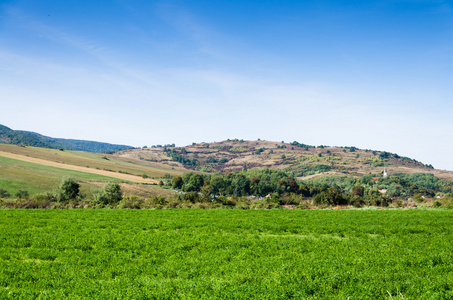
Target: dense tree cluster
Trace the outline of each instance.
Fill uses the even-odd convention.
[[[298,141],[293,141],[295,142],[289,143],[293,146],[302,147],[300,148],[305,148],[307,150],[310,148],[316,148],[316,146],[310,145],[305,144],[297,142]]]
[[[173,160],[181,163],[187,166],[196,166],[199,164],[198,160],[194,158],[194,159],[187,158],[181,155],[177,150],[165,148],[164,151],[167,155],[169,157]]]
[[[212,198],[234,196],[238,197],[245,196],[263,197],[268,196],[282,197],[292,194],[302,197],[312,199],[315,204],[338,205],[352,204],[357,205],[372,205],[387,206],[393,201],[399,199],[406,199],[410,197],[433,197],[438,193],[453,193],[453,182],[442,181],[431,174],[426,173],[412,174],[396,174],[385,178],[368,175],[358,178],[338,176],[323,177],[303,182],[299,182],[287,173],[270,169],[254,169],[252,170],[225,174],[203,175],[195,173],[187,173],[182,176],[173,177],[171,184],[175,189],[188,193],[199,193],[204,194],[208,191]]]

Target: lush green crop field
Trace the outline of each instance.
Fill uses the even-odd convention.
[[[404,297],[404,299],[453,299],[453,211],[437,210],[346,210],[342,211],[238,210],[0,210],[0,298],[51,299],[61,298],[136,299],[198,298],[241,299],[253,298],[260,299],[379,299]]]

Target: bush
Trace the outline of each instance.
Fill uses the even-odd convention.
[[[247,203],[250,202],[246,197],[240,197],[234,196],[228,197],[224,196],[220,196],[220,197],[215,198],[215,203],[218,203],[222,205],[222,206],[233,207],[237,207],[238,203],[247,202]]]
[[[193,192],[188,192],[184,194],[179,195],[179,199],[182,201],[187,201],[193,203],[199,202],[200,200],[199,194],[196,192],[191,191]]]
[[[364,199],[360,196],[358,195],[354,195],[350,198],[349,203],[352,205],[357,208],[358,208],[362,207],[365,203]]]
[[[104,186],[103,190],[99,192],[94,195],[95,202],[105,205],[114,204],[116,204],[122,200],[122,194],[120,185],[117,183],[109,183]]]
[[[373,206],[378,206],[385,207],[390,206],[388,205],[392,203],[392,199],[386,196],[381,194],[382,195],[373,195],[369,196],[365,199],[365,203],[368,205]]]
[[[315,204],[339,205],[344,205],[348,203],[348,201],[337,189],[333,188],[329,188],[327,192],[322,192],[319,194],[315,196],[313,200]]]
[[[118,206],[118,208],[135,209],[140,209],[144,207],[145,201],[143,198],[140,198],[136,196],[127,196],[122,199]]]
[[[76,199],[79,195],[80,189],[80,184],[76,182],[76,180],[72,178],[64,178],[61,183],[58,190],[58,196],[60,201],[67,201],[72,199]]]
[[[273,209],[278,208],[280,207],[279,203],[271,200],[271,198],[266,198],[266,199],[255,201],[251,203],[250,208],[253,209]]]
[[[2,188],[0,188],[0,198],[8,198],[10,197],[10,193],[6,190]]]
[[[184,183],[181,176],[176,176],[174,177],[173,177],[171,181],[172,187],[176,189],[180,189],[183,185]]]
[[[29,192],[25,190],[19,190],[16,194],[16,198],[18,199],[27,198],[29,196]]]
[[[34,195],[33,199],[40,201],[58,202],[58,197],[56,193],[54,192],[44,192],[46,193],[38,194]]]
[[[147,203],[150,207],[161,208],[168,203],[167,199],[163,197],[154,197],[152,198],[147,200]]]
[[[356,196],[363,197],[364,196],[364,192],[365,190],[363,186],[355,186],[352,189],[351,194],[352,196]]]

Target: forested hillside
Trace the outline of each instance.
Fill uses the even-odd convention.
[[[13,130],[3,125],[0,125],[0,143],[20,145],[27,145],[37,147],[81,151],[94,152],[98,153],[115,151],[121,149],[131,148],[131,146],[105,143],[92,141],[57,138],[48,137],[37,133],[17,130]]]

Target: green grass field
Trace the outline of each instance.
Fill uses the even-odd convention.
[[[0,188],[6,189],[8,191],[12,194],[16,193],[19,190],[27,190],[31,195],[51,190],[57,188],[63,177],[72,177],[78,180],[89,181],[120,182],[122,180],[100,175],[93,174],[70,170],[49,166],[12,159],[0,156]],[[82,183],[82,192],[88,192],[93,186],[88,183]]]
[[[58,187],[63,178],[67,177],[71,177],[79,181],[81,185],[81,193],[86,196],[91,197],[92,191],[101,188],[106,182],[122,182],[122,189],[125,195],[136,195],[144,197],[156,196],[167,197],[175,196],[174,192],[155,186],[139,184],[125,181],[121,179],[77,171],[65,169],[17,160],[0,156],[0,188],[7,190],[13,197],[20,190],[24,190],[29,192],[30,196],[48,191],[52,191]]]
[[[449,299],[453,298],[453,211],[437,210],[335,210],[312,211],[269,210],[179,210],[0,210],[0,299],[55,299],[59,298],[110,299],[168,299],[172,298],[193,299],[203,298],[210,299],[391,299]]]
[[[65,163],[65,164],[104,170],[119,172],[119,171],[135,175],[141,175],[145,174],[151,177],[159,178],[166,174],[177,175],[181,175],[183,172],[176,170],[172,170],[171,167],[165,166],[165,167],[151,162],[129,159],[119,160],[116,156],[112,155],[79,151],[61,151],[54,149],[41,148],[28,146],[26,147],[20,147],[16,145],[0,144],[0,151],[37,158],[49,161],[56,162]]]

